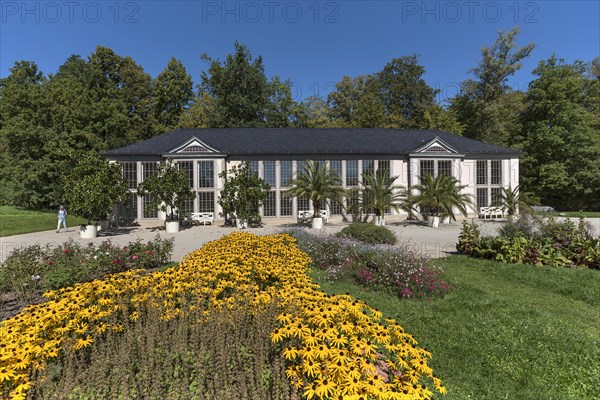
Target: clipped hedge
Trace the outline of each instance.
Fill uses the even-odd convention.
[[[340,230],[335,236],[339,237],[355,239],[370,244],[387,244],[392,245],[396,243],[397,239],[393,232],[384,227],[366,223],[354,223]]]

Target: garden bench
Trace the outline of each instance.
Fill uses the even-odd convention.
[[[192,222],[202,223],[204,226],[208,222],[212,225],[214,225],[214,213],[212,212],[200,212],[198,213],[191,213],[191,218]]]
[[[298,223],[310,221],[313,217],[314,213],[314,211],[308,210],[304,211],[299,211],[298,214],[297,221]],[[320,214],[322,219],[323,217],[323,222],[327,223],[328,221],[328,217],[329,215],[327,210],[320,210]]]
[[[504,209],[501,207],[493,206],[495,207],[481,207],[479,213],[479,218],[483,219],[502,218],[504,217]]]

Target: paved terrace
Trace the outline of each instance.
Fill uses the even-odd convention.
[[[175,234],[169,234],[165,232],[164,228],[150,225],[146,226],[113,228],[105,232],[100,232],[96,239],[79,239],[79,226],[69,228],[67,232],[57,233],[53,230],[12,236],[0,238],[0,263],[16,248],[38,243],[42,245],[58,245],[70,239],[81,244],[92,242],[96,244],[109,239],[116,244],[123,245],[140,239],[144,241],[150,240],[157,234],[164,238],[175,238],[172,261],[180,261],[185,254],[201,247],[206,243],[238,230],[235,228],[222,226],[220,222],[216,222],[215,226],[208,225],[190,226],[184,226],[181,231]],[[406,245],[431,258],[444,257],[456,251],[455,246],[462,226],[460,221],[449,224],[443,224],[438,228],[430,228],[421,223],[398,220],[389,217],[386,221],[386,226],[394,232],[398,238],[398,245]],[[274,220],[264,219],[264,227],[247,229],[246,231],[259,235],[274,234],[286,229],[294,228],[309,229],[306,225],[298,225],[295,220]],[[496,220],[475,220],[479,226],[483,235],[494,235],[503,222]],[[332,234],[342,229],[348,223],[336,222],[326,223],[322,232],[326,234]],[[600,231],[600,218],[590,218],[596,236]]]

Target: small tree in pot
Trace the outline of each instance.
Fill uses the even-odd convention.
[[[394,184],[398,177],[394,176],[390,177],[388,172],[384,170],[378,170],[375,174],[371,173],[362,173],[362,188],[357,191],[357,202],[351,206],[350,210],[360,209],[359,214],[370,209],[375,214],[373,222],[378,226],[385,226],[385,210],[390,209],[399,210],[406,196],[404,187]]]
[[[290,183],[291,188],[287,191],[287,195],[298,197],[305,197],[309,198],[313,205],[314,212],[313,214],[312,227],[318,229],[322,227],[321,208],[328,200],[340,201],[341,197],[345,192],[341,185],[341,178],[335,170],[328,168],[325,162],[316,162],[308,160],[303,169],[297,172],[296,176]]]
[[[138,185],[138,193],[142,194],[147,193],[151,196],[151,201],[147,203],[146,207],[151,208],[157,208],[166,213],[170,211],[167,222],[168,231],[173,232],[179,231],[179,218],[175,211],[184,208],[186,201],[193,200],[196,194],[189,188],[189,177],[187,173],[179,168],[177,164],[171,159],[159,165],[156,173],[147,178]]]
[[[221,172],[219,176],[225,180],[224,187],[220,194],[219,203],[224,211],[226,219],[230,213],[235,216],[237,226],[240,228],[246,227],[246,223],[250,221],[256,222],[260,220],[259,208],[268,197],[271,186],[257,175],[250,172],[248,162],[244,162],[238,166],[235,166],[228,171]]]
[[[441,174],[434,178],[432,175],[428,174],[423,177],[420,185],[413,186],[413,189],[419,190],[415,198],[415,203],[424,209],[427,209],[430,217],[430,226],[437,227],[439,224],[439,219],[441,215],[449,216],[451,220],[456,220],[454,212],[454,208],[458,209],[463,216],[467,217],[467,207],[472,204],[472,200],[470,196],[461,192],[467,185],[460,185],[457,179],[453,177]]]
[[[84,155],[65,179],[64,196],[67,208],[71,213],[88,219],[88,226],[82,225],[80,232],[81,238],[92,238],[96,236],[97,230],[95,222],[106,219],[114,204],[126,201],[128,194],[127,183],[122,175],[122,169],[120,165],[108,161],[97,155]]]

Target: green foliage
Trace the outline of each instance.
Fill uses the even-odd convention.
[[[456,246],[457,250],[462,253],[467,255],[471,255],[476,247],[479,243],[481,238],[481,234],[478,225],[473,222],[469,223],[466,221],[462,221],[462,228],[458,238],[458,242]]]
[[[156,173],[147,178],[138,185],[138,193],[146,193],[150,194],[152,200],[145,205],[149,209],[159,209],[164,212],[170,211],[170,221],[175,220],[175,211],[183,209],[186,202],[195,199],[195,194],[190,188],[188,174],[184,171],[179,169],[178,165],[171,159],[159,165]]]
[[[590,230],[582,217],[578,225],[570,220],[559,222],[552,218],[548,220],[535,216],[526,214],[508,221],[499,231],[500,237],[480,237],[478,228],[473,224],[464,223],[457,246],[457,250],[474,257],[492,259],[506,263],[522,263],[560,267],[581,267],[593,269],[600,269],[600,239],[592,237]]]
[[[206,318],[200,309],[165,322],[156,311],[150,311],[135,322],[130,322],[123,333],[108,333],[102,337],[87,351],[66,351],[64,355],[49,366],[50,378],[41,373],[35,377],[31,392],[34,398],[120,399],[127,393],[128,398],[165,399],[228,399],[239,398],[273,400],[288,400],[300,398],[296,390],[292,388],[285,374],[285,361],[270,339],[269,333],[275,329],[278,309],[271,307],[265,310],[251,313],[244,310],[215,313]]]
[[[393,232],[383,226],[378,226],[370,224],[360,223],[354,223],[345,227],[334,236],[354,239],[371,244],[387,244],[392,245],[396,243],[397,239]]]
[[[84,217],[88,219],[88,224],[92,224],[92,220],[98,221],[106,219],[114,204],[124,202],[128,193],[127,184],[122,175],[121,165],[110,163],[98,155],[83,155],[77,164],[65,179],[64,197],[67,209],[70,213]]]
[[[181,62],[173,57],[169,61],[166,68],[158,75],[153,84],[154,100],[155,105],[154,109],[155,117],[165,128],[170,129],[175,128],[184,110],[186,109],[193,98],[193,83],[192,79]]]
[[[339,201],[345,191],[341,186],[341,179],[337,171],[328,168],[325,162],[315,162],[311,160],[307,160],[302,170],[298,171],[295,177],[289,184],[292,187],[285,193],[289,196],[298,197],[306,197],[312,202],[314,209],[314,217],[320,217],[320,211],[322,206],[327,202],[331,200]]]
[[[169,262],[173,247],[173,239],[163,239],[157,235],[154,239],[146,243],[138,240],[121,247],[113,244],[109,241],[105,241],[96,246],[91,243],[83,246],[70,240],[56,247],[35,245],[21,247],[14,250],[0,266],[0,289],[13,292],[18,300],[26,302],[31,301],[42,290],[58,289],[78,283],[99,279],[108,274],[141,268],[146,269],[157,268]]]
[[[482,58],[478,66],[470,70],[477,79],[469,79],[461,83],[459,94],[451,100],[451,109],[456,115],[459,123],[465,126],[464,136],[503,146],[514,146],[520,144],[520,138],[521,126],[520,115],[524,108],[523,94],[518,92],[512,92],[507,79],[521,68],[521,62],[526,59],[534,48],[534,44],[529,44],[517,49],[516,40],[520,29],[516,27],[507,32],[499,32],[498,37],[492,46],[482,48],[481,53]]]
[[[563,60],[553,56],[547,60],[541,61],[533,73],[537,78],[531,82],[527,95],[527,110],[523,114],[525,144],[524,149],[527,154],[522,163],[522,187],[538,196],[543,204],[553,206],[558,209],[572,209],[597,210],[600,203],[600,132],[594,122],[593,106],[589,103],[593,98],[586,88],[592,85],[585,76],[586,68],[582,62],[567,63]]]
[[[458,181],[455,177],[440,174],[435,178],[428,173],[422,178],[422,183],[411,188],[419,192],[414,198],[415,204],[429,211],[432,216],[448,216],[453,220],[457,220],[453,212],[456,207],[463,216],[467,217],[467,207],[472,204],[472,200],[470,196],[461,192],[467,185],[460,185]]]
[[[239,166],[235,166],[228,171],[222,172],[218,175],[226,181],[218,201],[225,214],[233,213],[236,218],[247,221],[260,221],[260,216],[259,209],[266,199],[271,188],[269,184],[255,174],[251,173],[248,162],[243,162]]]

